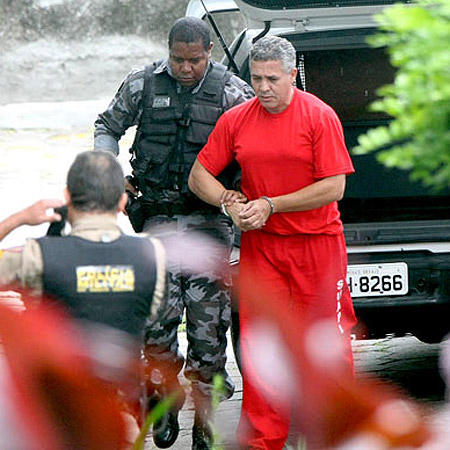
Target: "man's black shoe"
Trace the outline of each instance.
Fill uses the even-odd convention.
[[[148,411],[152,411],[158,404],[166,399],[169,400],[172,396],[173,404],[165,412],[162,417],[153,424],[152,431],[153,441],[158,448],[168,448],[172,446],[178,437],[180,429],[178,419],[178,414],[184,404],[186,396],[184,391],[178,383],[178,380],[174,381],[172,379],[172,383],[168,383],[169,388],[165,385],[153,390],[152,394],[148,396],[148,401],[147,403]]]
[[[192,431],[192,450],[211,450],[213,443],[213,434],[211,429],[209,425],[200,420],[196,414]]]
[[[155,444],[158,448],[168,448],[172,446],[175,442],[178,436],[180,429],[178,419],[178,412],[168,411],[164,415],[161,419],[154,423],[153,428],[153,440]]]

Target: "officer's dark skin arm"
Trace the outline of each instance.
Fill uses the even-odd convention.
[[[204,201],[215,206],[219,207],[222,203],[226,205],[226,209],[236,226],[240,227],[240,224],[238,215],[247,200],[244,194],[239,192],[226,190],[224,186],[196,159],[190,174],[188,183],[191,191]]]
[[[54,208],[61,207],[64,203],[58,199],[43,199],[38,201],[26,208],[13,214],[7,218],[0,222],[0,242],[11,232],[22,225],[38,225],[47,222],[53,222],[62,220],[59,214],[50,211]]]
[[[125,191],[128,191],[137,196],[138,192],[133,184],[129,181],[127,177],[126,176],[124,180],[125,186]],[[107,147],[98,147],[100,148],[95,148],[95,151],[108,151],[117,156],[117,151],[111,148]],[[126,215],[127,215],[125,208],[122,212]]]

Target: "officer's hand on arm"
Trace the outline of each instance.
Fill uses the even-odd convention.
[[[226,207],[225,211],[222,209],[222,211],[230,216],[237,227],[241,228],[239,213],[247,199],[244,194],[233,190],[226,190],[222,184],[197,160],[196,160],[191,171],[189,179],[189,189],[204,201],[215,206],[223,208]]]
[[[243,193],[238,191],[232,190],[224,190],[221,195],[220,200],[221,205],[223,204],[226,206],[231,206],[234,202],[241,203],[246,203],[248,199],[247,198]]]
[[[38,225],[47,222],[52,222],[59,221],[62,219],[61,215],[51,211],[54,208],[61,207],[64,203],[58,199],[43,199],[38,201],[26,208],[12,215],[0,223],[0,241],[12,231],[22,225]]]

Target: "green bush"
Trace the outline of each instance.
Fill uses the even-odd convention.
[[[381,32],[371,38],[370,44],[375,47],[387,47],[392,64],[397,70],[394,83],[379,89],[380,99],[371,105],[371,110],[387,112],[393,119],[389,125],[373,129],[359,138],[359,146],[354,149],[354,153],[361,154],[381,149],[376,157],[386,166],[409,170],[412,178],[436,189],[450,188],[450,0],[419,0],[416,4],[407,6],[403,5],[396,5],[385,10],[377,19],[380,23]]]

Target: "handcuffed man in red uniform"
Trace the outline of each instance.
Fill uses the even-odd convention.
[[[206,145],[199,154],[190,175],[189,185],[192,191],[205,201],[222,208],[242,231],[240,277],[256,276],[271,286],[273,301],[284,302],[303,324],[325,319],[333,320],[339,333],[345,341],[346,359],[349,374],[353,375],[353,361],[350,342],[350,330],[356,322],[352,302],[346,280],[347,258],[343,229],[337,204],[344,194],[346,176],[354,171],[345,143],[341,123],[332,108],[313,95],[299,90],[294,86],[297,72],[295,49],[288,40],[272,36],[262,38],[254,44],[250,54],[251,81],[257,97],[225,112],[217,124]],[[243,290],[240,294],[240,315],[244,384],[242,413],[238,431],[238,439],[243,448],[276,450],[284,447],[289,431],[290,413],[265,399],[246,370],[245,332],[253,320],[247,310],[245,298],[252,293]],[[226,190],[214,177],[235,159],[242,168],[242,190],[249,201],[245,204],[226,202]]]

